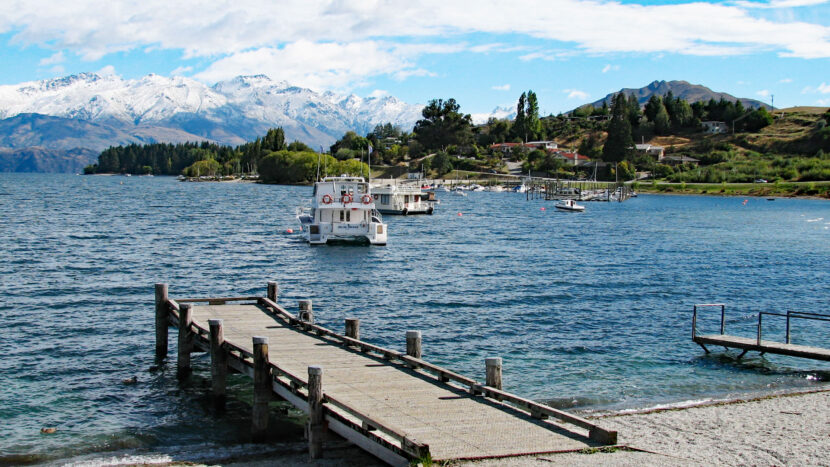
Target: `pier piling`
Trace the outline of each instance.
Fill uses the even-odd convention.
[[[252,338],[254,350],[254,387],[252,415],[252,440],[255,442],[261,442],[265,440],[268,426],[268,404],[270,401],[272,391],[271,384],[272,379],[268,353],[268,337],[255,336]]]
[[[191,369],[191,360],[190,355],[193,345],[192,316],[192,304],[181,304],[179,317],[178,340],[177,375],[181,379],[187,376]]]
[[[308,324],[314,324],[314,318],[312,304],[312,300],[308,299],[304,300],[299,300],[299,310],[298,318],[302,321]]]
[[[420,359],[422,356],[422,340],[421,333],[422,332],[418,331],[411,330],[406,332],[406,354],[409,356]],[[410,367],[417,368],[417,365],[413,364],[410,364]]]
[[[485,358],[486,374],[486,385],[493,388],[501,390],[502,388],[502,358],[500,357]]]
[[[345,336],[356,340],[360,340],[359,322],[359,318],[345,318]]]
[[[223,319],[209,319],[210,345],[211,366],[212,388],[212,393],[215,404],[219,407],[223,407],[225,402],[226,393],[227,367],[227,355],[222,347],[224,342],[223,323]]]
[[[163,283],[157,283],[155,286],[155,313],[156,343],[155,349],[157,361],[166,358],[168,351],[168,285]]]
[[[322,457],[322,445],[325,434],[325,430],[323,408],[323,397],[322,382],[323,368],[319,366],[308,366],[308,401],[309,409],[308,432],[309,454],[312,459],[317,459]]]
[[[278,285],[276,281],[269,281],[267,284],[267,298],[276,303],[278,298]]]

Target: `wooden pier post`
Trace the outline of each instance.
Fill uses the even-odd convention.
[[[299,310],[298,318],[302,321],[310,324],[314,324],[314,320],[312,304],[312,300],[309,299],[305,300],[299,300]]]
[[[180,378],[186,377],[191,371],[191,363],[190,354],[192,350],[193,344],[192,317],[192,305],[188,303],[180,305],[179,320],[178,341],[177,376]]]
[[[345,336],[356,340],[360,340],[359,323],[359,318],[345,318]]]
[[[409,356],[420,359],[422,356],[422,339],[420,331],[415,331],[411,330],[406,332],[406,354]],[[409,364],[413,368],[417,368],[419,365]]]
[[[265,440],[268,426],[268,418],[269,416],[268,405],[270,401],[272,389],[272,383],[271,370],[268,353],[268,337],[255,336],[252,338],[254,351],[254,387],[253,402],[252,425],[252,440],[255,442],[261,442]]]
[[[269,281],[267,284],[267,298],[276,303],[278,298],[278,285],[276,281]]]
[[[322,446],[325,430],[323,408],[323,400],[322,379],[323,369],[319,366],[308,366],[308,393],[309,415],[308,435],[309,449],[309,454],[312,459],[319,459],[322,455]]]
[[[166,358],[168,351],[168,285],[163,283],[157,283],[155,286],[155,309],[156,341],[156,359],[159,360]]]
[[[223,325],[223,319],[209,319],[210,343],[211,368],[212,386],[212,394],[214,398],[214,403],[219,407],[223,407],[225,403],[226,392],[227,368],[227,355],[223,348],[224,339],[222,323]]]
[[[500,390],[502,389],[502,358],[500,357],[485,358],[486,374],[486,385],[493,388]]]

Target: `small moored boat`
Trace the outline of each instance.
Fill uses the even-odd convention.
[[[372,195],[375,202],[376,209],[383,214],[398,214],[402,215],[417,214],[433,214],[434,208],[437,201],[435,198],[434,192],[426,191],[418,184],[408,183],[400,183],[396,180],[390,180],[386,181],[373,181],[372,191]]]
[[[567,200],[563,200],[555,204],[554,208],[565,211],[581,212],[585,210],[585,207],[576,203],[574,200],[569,199]]]

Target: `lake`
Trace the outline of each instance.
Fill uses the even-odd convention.
[[[389,226],[388,246],[307,246],[296,232],[295,208],[308,199],[312,188],[236,183],[181,183],[170,177],[81,176],[45,174],[0,174],[0,274],[0,330],[0,463],[89,461],[94,464],[134,455],[145,460],[171,452],[199,452],[186,459],[203,460],[206,452],[265,449],[246,445],[251,383],[241,376],[231,380],[229,411],[218,414],[209,407],[209,357],[195,356],[195,372],[188,385],[178,384],[173,361],[154,372],[153,283],[169,282],[171,297],[264,295],[267,280],[279,281],[281,304],[295,310],[299,299],[312,298],[317,322],[340,331],[347,316],[361,319],[361,337],[372,343],[403,350],[406,330],[422,330],[424,358],[482,380],[485,356],[503,356],[505,390],[580,412],[627,410],[830,385],[830,363],[751,353],[741,360],[721,349],[708,355],[690,340],[692,306],[696,303],[726,303],[728,332],[754,337],[757,312],[794,310],[830,313],[830,203],[822,200],[643,195],[623,203],[586,203],[585,213],[556,212],[551,201],[527,200],[523,194],[475,192],[466,197],[438,192],[441,202],[433,216],[384,217]],[[796,323],[792,342],[826,345],[830,323]],[[286,443],[302,446],[301,431],[290,413],[284,427]],[[709,309],[698,324],[704,332],[716,332],[720,314]],[[765,318],[765,337],[783,340],[783,323]],[[40,435],[41,427],[58,427],[54,435]],[[137,385],[121,384],[136,375]]]

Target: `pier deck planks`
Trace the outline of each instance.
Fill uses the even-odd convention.
[[[272,364],[306,381],[308,365],[323,366],[323,390],[326,395],[347,404],[361,413],[429,446],[432,460],[481,458],[576,450],[597,445],[576,429],[559,428],[558,424],[534,419],[526,413],[492,400],[474,396],[463,390],[440,382],[419,372],[386,362],[381,358],[354,351],[289,326],[257,305],[200,305],[193,307],[192,317],[195,324],[206,329],[210,318],[224,319],[224,339],[248,351],[253,351],[252,336],[264,336],[269,338],[269,359]]]
[[[694,341],[700,344],[720,346],[745,350],[792,356],[826,361],[830,361],[830,349],[792,344],[788,344],[765,340],[761,340],[761,345],[758,345],[758,339],[719,334],[713,334],[711,335],[698,335],[694,337]]]

